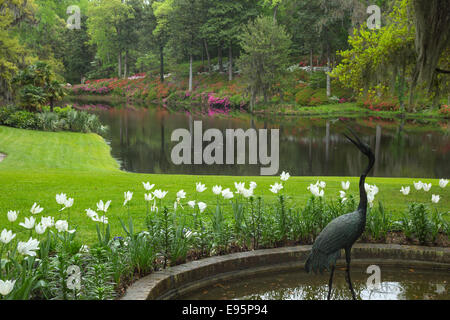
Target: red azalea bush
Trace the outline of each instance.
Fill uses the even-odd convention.
[[[439,114],[444,115],[450,116],[450,106],[448,105],[442,105],[438,112]]]

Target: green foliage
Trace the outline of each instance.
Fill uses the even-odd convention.
[[[265,98],[274,90],[275,86],[282,76],[286,71],[291,42],[289,36],[284,27],[277,24],[272,18],[266,17],[258,17],[254,22],[250,22],[244,29],[240,37],[241,44],[243,51],[238,63],[242,76],[250,89],[252,96],[251,107],[253,107],[256,99],[256,94],[263,93]]]
[[[415,64],[415,49],[414,45],[415,35],[415,28],[410,22],[411,17],[409,8],[410,0],[399,0],[394,2],[395,4],[386,24],[376,31],[370,30],[363,24],[348,40],[351,48],[347,50],[338,52],[342,59],[339,65],[332,71],[331,75],[337,78],[345,87],[353,89],[356,93],[364,95],[370,90],[374,90],[380,94],[385,94],[387,90],[393,92],[396,88],[398,76],[411,81],[413,68]],[[401,92],[396,91],[400,96],[404,95],[403,88]]]
[[[62,86],[55,78],[55,76],[48,64],[44,62],[36,62],[36,63],[19,72],[19,74],[14,78],[14,82],[19,89],[19,97],[21,106],[29,110],[39,110],[44,105],[49,103],[52,108],[55,101],[61,100],[64,96],[65,92]]]
[[[88,113],[89,112],[75,110],[68,106],[64,108],[55,108],[54,112],[49,111],[50,107],[44,107],[42,112],[35,113],[18,109],[12,106],[0,107],[0,124],[23,129],[31,129],[47,131],[69,131],[89,133],[92,132],[102,134],[104,134],[106,129],[101,123],[97,115]]]
[[[409,207],[408,211],[403,217],[403,228],[406,235],[410,237],[413,235],[423,244],[427,243],[430,239],[431,232],[431,222],[429,217],[430,213],[428,208],[423,204],[412,203]]]
[[[313,89],[326,88],[326,79],[327,81],[326,73],[322,72],[313,72],[310,76],[309,84]]]
[[[304,86],[300,88],[300,90],[296,93],[295,98],[295,100],[298,105],[304,106],[309,105],[310,100],[312,95],[314,94],[315,90],[308,86]]]

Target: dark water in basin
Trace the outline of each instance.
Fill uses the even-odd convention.
[[[217,300],[221,299],[256,300],[321,300],[327,298],[328,288],[328,274],[314,276],[306,273],[302,270],[272,273],[268,275],[251,278],[240,279],[235,281],[223,282],[198,290],[178,299],[182,300]],[[358,299],[367,300],[426,300],[431,299],[450,300],[450,274],[445,271],[432,271],[409,269],[392,269],[381,267],[381,288],[368,288],[366,284],[368,276],[363,269],[353,268],[351,274],[353,286]],[[332,300],[353,299],[344,278],[344,271],[336,270],[333,283]]]
[[[180,128],[191,129],[194,120],[202,120],[204,130],[214,128],[221,130],[242,128],[269,129],[280,128],[280,159],[279,172],[285,170],[296,176],[358,176],[365,167],[367,160],[342,135],[345,127],[340,119],[322,119],[315,117],[272,116],[263,118],[244,115],[238,119],[225,116],[190,115],[183,113],[171,113],[158,108],[98,108],[93,112],[98,113],[103,123],[109,126],[110,130],[106,138],[112,147],[112,154],[121,164],[122,169],[133,172],[146,173],[197,174],[240,175],[260,175],[260,165],[175,165],[171,159],[171,150],[178,142],[171,142],[171,135],[174,130]],[[376,160],[373,176],[400,177],[441,178],[450,177],[450,148],[449,127],[447,121],[429,123],[405,120],[357,118],[348,120],[349,124],[355,128],[364,141],[370,144],[376,154]]]

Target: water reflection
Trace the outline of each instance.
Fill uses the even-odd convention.
[[[191,299],[195,300],[218,299],[263,300],[323,300],[327,298],[328,288],[328,274],[314,276],[306,274],[302,269],[288,272],[278,272],[263,276],[241,279],[234,281],[218,283],[210,287],[203,288],[178,299]],[[358,299],[367,300],[407,300],[450,299],[449,287],[450,275],[444,270],[440,271],[401,269],[393,269],[382,267],[380,288],[368,288],[366,284],[368,274],[362,269],[354,268],[352,272],[353,285]],[[332,300],[343,300],[352,299],[351,294],[344,279],[344,271],[340,271],[336,274],[333,285]]]
[[[263,129],[280,128],[280,170],[288,170],[292,175],[305,176],[354,176],[359,175],[366,163],[366,159],[341,135],[345,128],[339,119],[327,119],[299,117],[252,117],[245,115],[239,118],[222,117],[213,117],[180,113],[170,113],[158,108],[102,108],[94,112],[98,113],[102,121],[111,128],[107,138],[112,146],[112,155],[119,160],[123,170],[142,173],[260,175],[260,165],[174,165],[170,158],[171,150],[177,144],[171,141],[171,135],[174,129],[183,128],[193,131],[193,120],[203,120],[203,131],[211,128],[217,128],[224,134],[226,129],[248,128]],[[349,123],[355,127],[362,139],[373,147],[377,156],[374,171],[374,176],[438,178],[450,176],[449,158],[450,146],[448,122],[420,123],[416,121],[365,118],[363,119],[348,119]]]

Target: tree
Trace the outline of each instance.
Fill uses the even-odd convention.
[[[39,61],[19,72],[13,81],[19,89],[19,94],[20,105],[25,108],[31,110],[37,110],[48,102],[53,111],[54,102],[64,97],[65,92],[61,84],[55,79],[55,75],[47,63]]]
[[[156,26],[153,31],[153,35],[156,39],[159,51],[160,57],[160,79],[162,83],[164,80],[164,48],[167,43],[169,35],[169,18],[172,12],[173,8],[173,0],[166,0],[162,1],[156,1],[152,3],[152,7],[154,15],[156,19]]]
[[[93,0],[90,4],[87,21],[89,34],[91,38],[91,42],[97,46],[97,55],[104,61],[108,61],[111,54],[117,57],[117,70],[119,78],[125,75],[122,73],[123,61],[123,53],[125,50],[125,74],[127,69],[127,61],[130,44],[133,40],[130,36],[133,25],[132,20],[134,17],[133,12],[133,8],[121,0]]]
[[[189,57],[189,91],[193,91],[193,56],[199,50],[197,45],[200,41],[200,33],[202,5],[204,0],[173,0],[173,8],[169,19],[169,23],[171,30],[171,39],[173,47],[177,49],[179,52],[183,53]]]
[[[251,94],[251,101],[250,106],[252,112],[255,105],[256,95],[260,93],[264,94],[264,100],[266,103],[268,97],[275,85],[286,71],[290,50],[291,42],[290,37],[283,26],[278,25],[276,21],[270,17],[258,17],[255,21],[248,24],[240,36],[240,42],[243,52],[238,62],[243,77],[247,83]]]
[[[24,0],[17,1],[7,0],[0,0],[0,86],[0,100],[4,99],[9,102],[13,99],[12,92],[12,80],[22,66],[30,61],[30,57],[25,48],[20,42],[18,35],[13,32],[20,23],[27,19],[32,19],[35,8],[33,2]]]
[[[437,78],[437,73],[450,73],[450,71],[443,70],[438,67],[439,61],[443,53],[450,48],[450,4],[448,0],[437,0],[433,1],[417,0],[413,0],[412,5],[415,14],[416,38],[416,52],[417,56],[416,63],[412,77],[410,96],[410,105],[413,101],[413,92],[418,82],[423,82],[428,84],[428,90],[434,90],[437,98],[439,87]]]
[[[233,78],[233,45],[238,42],[238,36],[240,33],[242,26],[257,15],[256,2],[249,0],[240,1],[226,0],[214,0],[209,6],[207,20],[201,28],[204,38],[208,36],[219,46],[220,54],[221,55],[223,45],[228,44],[228,73],[230,82]],[[219,70],[222,71],[222,66]]]

